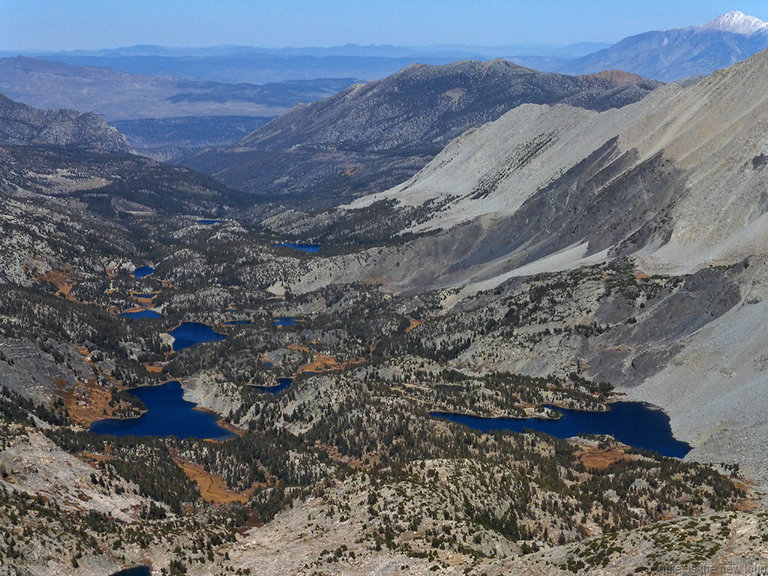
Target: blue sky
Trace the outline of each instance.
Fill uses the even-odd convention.
[[[629,2],[614,0],[539,0],[535,1],[501,0],[163,0],[0,0],[0,50],[41,50],[109,48],[139,44],[156,44],[168,46],[208,46],[230,44],[261,46],[329,46],[349,43],[368,44],[423,45],[445,44],[502,45],[526,42],[565,44],[583,41],[613,42],[630,35],[647,31],[702,24],[722,13],[738,10],[768,21],[768,0],[735,3],[715,0],[636,0]]]

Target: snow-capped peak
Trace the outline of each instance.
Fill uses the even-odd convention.
[[[739,34],[748,35],[764,30],[768,27],[768,23],[752,16],[746,15],[739,11],[733,11],[719,16],[703,26],[704,29],[712,29]]]

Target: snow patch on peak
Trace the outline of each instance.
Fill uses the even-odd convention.
[[[755,17],[747,15],[739,11],[733,11],[719,16],[703,26],[702,29],[711,29],[746,35],[750,35],[756,32],[762,31],[768,29],[768,23],[765,22]]]

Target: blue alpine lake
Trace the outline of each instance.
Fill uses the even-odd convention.
[[[163,317],[162,315],[154,310],[145,309],[138,311],[121,313],[121,316],[131,319],[141,319],[152,318],[154,319]]]
[[[145,403],[148,412],[137,418],[127,419],[107,419],[96,421],[89,427],[93,433],[119,436],[174,436],[178,438],[195,438],[220,440],[234,438],[234,434],[218,425],[216,415],[196,410],[194,403],[184,400],[181,384],[177,381],[172,381],[160,386],[138,388],[129,391]]]
[[[275,317],[273,320],[274,326],[278,327],[283,326],[292,326],[296,324],[295,318],[291,317]]]
[[[213,341],[221,341],[226,339],[226,335],[215,332],[211,326],[201,323],[183,322],[169,333],[174,337],[173,348],[175,352],[195,345],[201,343]]]
[[[293,378],[278,378],[278,384],[273,386],[259,386],[258,388],[262,391],[273,394],[276,394],[290,386],[293,382]]]
[[[293,249],[310,253],[317,253],[320,249],[320,245],[316,244],[301,243],[283,242],[273,246]]]
[[[224,220],[214,219],[201,219],[197,220],[198,225],[199,224],[206,225],[212,225],[222,223],[224,222]]]
[[[144,278],[150,275],[154,272],[154,268],[146,265],[135,269],[133,275],[136,278]]]
[[[111,576],[153,576],[150,567],[146,566],[138,566],[136,567],[128,568],[112,574]]]
[[[653,451],[665,456],[681,458],[691,450],[690,444],[676,440],[672,434],[668,416],[661,410],[643,402],[617,402],[609,404],[608,412],[589,412],[565,409],[548,406],[564,414],[558,421],[540,418],[519,419],[507,418],[485,418],[461,414],[434,412],[430,415],[451,421],[482,432],[498,431],[502,430],[520,432],[527,430],[537,431],[561,438],[567,438],[583,434],[609,434],[619,441],[630,446]]]

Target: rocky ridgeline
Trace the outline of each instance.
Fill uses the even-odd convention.
[[[637,100],[660,84],[635,76],[624,77],[605,75],[573,77],[556,74],[544,74],[500,59],[487,62],[465,61],[439,66],[415,64],[383,80],[353,86],[337,95],[310,105],[297,107],[241,141],[240,146],[251,146],[266,149],[285,149],[297,144],[304,148],[362,149],[371,151],[440,148],[453,138],[467,129],[482,124],[523,103],[555,104],[565,103],[596,110],[620,107]]]
[[[31,145],[48,144],[104,152],[132,152],[124,136],[95,113],[82,113],[72,110],[61,109],[57,110],[41,110],[13,101],[0,93],[0,145]]]

